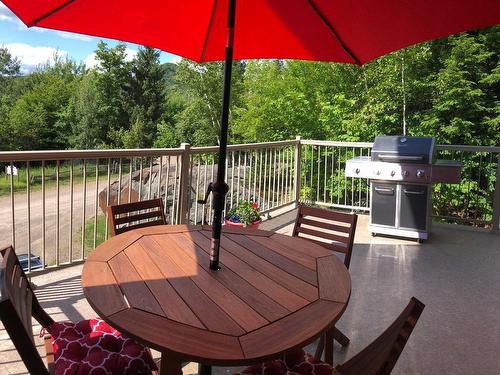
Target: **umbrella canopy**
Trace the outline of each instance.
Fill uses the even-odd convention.
[[[417,0],[238,0],[235,21],[234,59],[273,58],[283,58],[363,64],[389,52],[426,40],[433,39],[468,30],[485,27],[498,23],[500,19],[500,0]],[[146,0],[141,2],[130,0],[46,0],[42,1],[24,0],[1,0],[27,25],[79,33],[127,41],[154,47],[199,62],[224,60],[227,30],[228,0]]]
[[[289,0],[238,0],[237,10],[235,0],[146,0],[139,2],[128,0],[46,0],[42,1],[24,0],[1,0],[27,25],[122,40],[154,47],[199,62],[225,60],[224,89],[222,101],[220,147],[216,182],[209,185],[214,197],[213,231],[210,269],[218,269],[221,228],[225,197],[228,189],[225,179],[225,166],[230,95],[231,68],[233,59],[281,58],[350,63],[361,65],[389,52],[420,42],[468,30],[490,26],[500,22],[500,0]]]

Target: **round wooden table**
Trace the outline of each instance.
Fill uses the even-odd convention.
[[[191,361],[215,365],[243,365],[278,357],[291,348],[305,346],[335,324],[345,310],[350,296],[351,284],[349,273],[341,261],[329,251],[307,240],[266,231],[248,231],[244,229],[223,228],[219,271],[209,270],[209,256],[211,227],[204,226],[166,225],[133,230],[114,237],[97,247],[85,262],[82,278],[83,291],[90,304],[101,317],[111,325],[148,346],[162,352],[161,374],[181,374],[181,361]]]

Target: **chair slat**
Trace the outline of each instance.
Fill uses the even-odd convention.
[[[308,225],[321,228],[326,229],[337,232],[348,233],[352,230],[351,229],[350,226],[345,226],[337,225],[332,223],[315,220],[303,216],[299,218],[299,220],[300,224],[304,225]]]
[[[120,234],[129,231],[133,229],[137,229],[145,227],[153,226],[158,225],[162,225],[165,223],[161,220],[157,220],[155,221],[151,221],[142,223],[134,224],[123,227],[117,228],[116,230],[116,234]]]
[[[162,225],[166,224],[166,220],[164,211],[163,202],[161,198],[144,201],[122,204],[108,207],[108,218],[110,225],[112,236],[134,229],[156,225]],[[159,218],[156,220],[148,220],[152,218]]]
[[[343,212],[334,211],[325,209],[314,208],[301,205],[300,210],[302,216],[310,216],[317,217],[334,221],[349,223],[353,223],[353,214],[347,214]]]
[[[301,226],[298,230],[299,233],[307,234],[312,236],[338,242],[345,244],[349,243],[349,239],[348,237],[336,235],[332,233],[322,232],[324,231],[318,231],[310,228],[304,227]]]
[[[148,219],[153,218],[161,218],[161,214],[162,213],[157,210],[153,211],[151,211],[144,213],[127,216],[121,217],[116,217],[116,214],[115,217],[115,224],[118,225],[126,223],[130,223],[134,222]]]

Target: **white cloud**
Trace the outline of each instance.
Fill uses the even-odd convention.
[[[17,21],[17,17],[11,12],[9,8],[7,8],[4,4],[0,2],[0,21],[16,22]]]
[[[52,63],[54,62],[54,57],[56,56],[64,58],[68,55],[67,51],[59,50],[51,47],[37,46],[33,46],[21,43],[13,43],[4,45],[10,52],[13,56],[18,58],[21,63],[21,72],[24,74],[31,72],[38,66],[47,62]]]
[[[88,36],[80,34],[72,33],[61,31],[57,31],[54,33],[60,37],[67,39],[71,39],[76,40],[88,42],[92,40],[92,38]]]
[[[92,69],[98,67],[98,62],[96,59],[96,55],[97,54],[93,53],[89,55],[84,59],[84,63],[87,69]],[[126,56],[125,57],[125,61],[132,61],[135,57],[137,55],[138,51],[127,47],[125,51]]]
[[[175,56],[171,58],[168,62],[175,64],[177,64],[181,62],[182,58],[183,57],[177,56]]]

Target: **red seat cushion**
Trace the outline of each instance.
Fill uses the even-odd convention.
[[[283,360],[275,360],[248,367],[241,372],[234,375],[331,375],[333,372],[333,367],[326,363],[315,359],[308,353],[301,349],[297,349],[286,354]]]
[[[126,337],[99,318],[74,323],[70,322],[55,323],[46,329],[52,337],[56,375],[135,375],[141,373],[148,373],[157,369],[148,350],[134,340]]]

